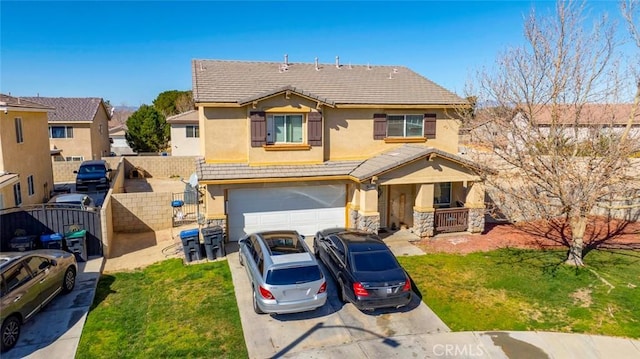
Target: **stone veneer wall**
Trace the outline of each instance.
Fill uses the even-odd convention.
[[[481,233],[484,231],[485,223],[485,208],[469,208],[468,217],[468,231],[472,233]]]
[[[357,229],[377,234],[379,230],[380,226],[380,214],[370,215],[364,215],[358,214],[357,223]]]
[[[359,213],[357,210],[353,209],[349,209],[349,219],[348,228],[358,228],[357,226],[359,222],[358,223]]]
[[[121,193],[111,195],[111,204],[113,227],[114,232],[142,232],[172,228],[172,220],[173,210],[170,204],[172,200],[172,193]]]
[[[414,210],[413,213],[413,224],[414,222],[413,231],[414,233],[421,237],[430,237],[434,236],[435,228],[435,222],[434,224],[435,216],[435,212],[421,212]]]

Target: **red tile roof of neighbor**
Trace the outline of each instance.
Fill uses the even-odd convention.
[[[198,113],[199,112],[195,110],[191,110],[167,118],[165,122],[172,124],[198,124],[199,120]]]
[[[406,67],[394,66],[342,65],[305,63],[251,62],[208,60],[192,60],[193,95],[195,102],[217,102],[242,104],[277,93],[288,90],[331,105],[340,104],[403,104],[414,105],[433,104],[437,105],[466,104],[465,100]]]

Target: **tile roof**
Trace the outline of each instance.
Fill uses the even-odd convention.
[[[434,148],[407,144],[397,148],[387,151],[366,160],[358,161],[328,161],[321,164],[295,165],[250,166],[244,163],[206,164],[203,158],[198,159],[196,164],[198,179],[203,180],[218,180],[259,179],[288,178],[311,177],[342,176],[350,176],[362,181],[382,173],[402,166],[417,159],[422,158],[434,153],[441,157],[460,163],[471,168],[478,167],[474,163],[463,158]]]
[[[48,114],[48,121],[54,122],[93,121],[102,102],[102,98],[77,98],[55,97],[22,97],[25,99],[43,104],[55,108],[55,111]]]
[[[239,103],[288,87],[295,88],[297,92],[306,93],[315,98],[326,99],[326,103],[347,104],[464,104],[465,100],[406,67],[396,66],[341,65],[339,68],[332,64],[320,64],[317,69],[314,63],[289,63],[286,67],[276,62],[252,62],[209,60],[192,60],[193,97],[195,102],[210,102]]]
[[[632,104],[584,104],[578,117],[575,106],[558,106],[559,114],[559,124],[570,125],[576,123],[576,119],[580,125],[606,125],[610,124],[623,125],[627,123],[632,111]],[[537,124],[542,125],[548,125],[552,123],[552,106],[548,105],[546,106],[538,106],[535,110],[534,119]],[[640,111],[636,110],[634,124],[640,125]]]
[[[199,120],[198,113],[199,112],[195,110],[191,110],[186,112],[169,117],[166,119],[167,123],[174,124],[198,124]]]
[[[38,109],[49,110],[53,110],[54,108],[46,105],[40,102],[33,101],[23,98],[19,97],[15,97],[8,95],[4,94],[0,94],[0,106],[4,107],[5,106],[12,107],[25,108]]]

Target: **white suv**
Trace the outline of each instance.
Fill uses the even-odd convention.
[[[240,264],[244,265],[252,285],[253,306],[256,313],[293,313],[313,310],[324,305],[327,298],[325,278],[315,258],[311,253],[302,236],[295,231],[272,231],[255,233],[240,239],[239,244],[240,248],[239,255]]]

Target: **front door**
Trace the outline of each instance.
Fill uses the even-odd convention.
[[[388,186],[378,186],[378,209],[380,217],[380,228],[386,228],[387,226],[388,212],[387,208],[388,200]]]

